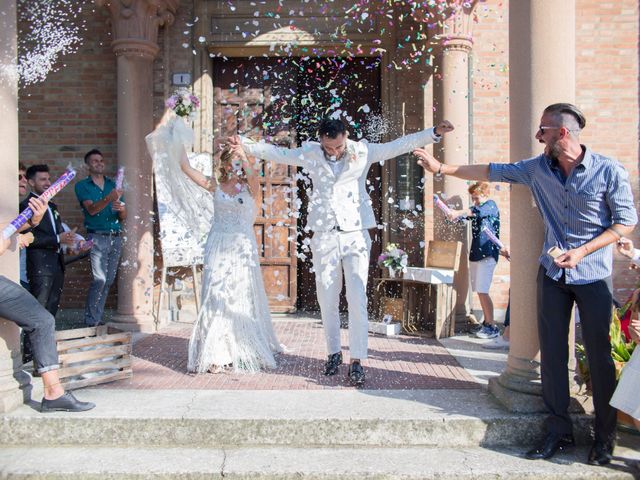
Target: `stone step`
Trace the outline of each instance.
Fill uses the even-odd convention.
[[[275,447],[214,449],[208,448],[122,448],[85,446],[64,448],[7,447],[0,449],[0,479],[55,480],[79,479],[88,480],[178,479],[201,480],[223,479],[286,480],[292,479],[325,480],[420,480],[450,478],[465,480],[507,479],[566,480],[633,480],[636,467],[625,449],[625,461],[617,456],[610,467],[594,467],[583,464],[587,454],[587,447],[579,447],[572,451],[559,454],[551,461],[530,461],[523,458],[521,449],[507,448],[433,448],[417,447],[395,448],[310,448]]]
[[[194,447],[261,446],[278,445],[302,447],[348,446],[393,447],[415,446],[432,447],[502,447],[512,445],[532,445],[543,436],[543,416],[538,414],[516,414],[505,412],[484,389],[452,390],[362,390],[278,391],[143,390],[87,389],[77,393],[78,398],[95,402],[98,406],[90,412],[43,414],[26,405],[0,418],[0,445],[11,446],[23,445],[40,446],[78,445],[154,447]],[[574,417],[576,440],[583,445],[589,442],[590,416],[581,415]]]

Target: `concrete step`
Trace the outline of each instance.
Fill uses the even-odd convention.
[[[21,445],[43,446],[80,445],[154,447],[207,447],[284,445],[301,447],[316,446],[360,446],[383,447],[418,446],[465,447],[496,447],[514,445],[532,445],[543,436],[543,416],[536,414],[515,414],[504,411],[484,389],[454,390],[393,390],[247,391],[165,390],[159,391],[87,389],[77,393],[79,398],[96,402],[98,406],[90,412],[43,414],[26,405],[13,412],[2,416],[0,426],[0,445],[12,446]],[[589,442],[590,416],[575,416],[575,433],[577,441],[583,445]]]
[[[0,479],[57,480],[77,479],[90,480],[107,479],[111,480],[168,479],[210,480],[218,478],[231,479],[278,480],[302,479],[315,480],[419,480],[450,478],[466,480],[507,479],[564,480],[631,480],[638,471],[630,458],[616,458],[610,467],[593,467],[584,464],[588,448],[582,447],[558,455],[551,461],[530,461],[522,458],[522,449],[504,448],[430,448],[418,447],[396,448],[303,448],[279,447],[212,449],[206,448],[116,448],[87,446],[68,448],[7,447],[0,449]],[[635,462],[640,457],[636,451]]]

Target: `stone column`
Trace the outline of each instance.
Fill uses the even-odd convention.
[[[145,145],[145,136],[153,130],[153,60],[158,52],[157,37],[159,26],[171,24],[178,4],[178,0],[96,0],[96,5],[107,7],[110,13],[113,30],[113,49],[117,59],[117,104],[118,108],[117,131],[117,145],[118,164],[125,167],[125,197],[128,213],[125,225],[125,241],[118,276],[118,313],[114,318],[112,324],[120,329],[136,331],[153,331],[156,327],[153,311],[154,264],[153,257],[153,189],[152,164]]]
[[[3,120],[0,124],[0,145],[2,145],[2,157],[0,163],[0,227],[11,221],[18,212],[18,186],[17,182],[18,162],[18,86],[16,72],[17,42],[16,1],[7,1],[2,4],[3,14],[0,18],[0,114]],[[0,413],[7,412],[23,403],[23,393],[20,389],[29,383],[29,376],[21,373],[21,363],[19,328],[14,324],[0,319]],[[19,282],[19,266],[18,253],[15,245],[0,258],[0,274],[14,281]]]
[[[510,153],[512,162],[538,155],[543,149],[534,137],[544,108],[550,104],[558,102],[573,102],[575,95],[575,0],[556,1],[552,0],[520,0],[509,5],[510,73]],[[509,410],[523,412],[545,411],[540,392],[539,347],[537,327],[536,276],[539,265],[538,259],[543,242],[543,225],[529,189],[523,186],[513,186],[511,193],[511,330],[511,343],[506,371],[497,378],[490,380],[489,389]]]
[[[436,68],[434,87],[434,125],[445,119],[451,121],[455,127],[454,131],[445,135],[440,143],[434,147],[434,154],[443,163],[455,165],[465,165],[470,163],[470,128],[471,120],[469,98],[469,54],[473,45],[471,34],[472,17],[477,1],[466,2],[450,1],[448,10],[442,12],[442,5],[433,8],[437,19],[446,18],[440,21],[442,25],[441,33],[436,34],[433,40],[436,50]],[[458,223],[454,224],[446,222],[443,214],[438,211],[434,213],[434,238],[440,240],[463,242],[462,256],[459,270],[455,276],[454,283],[457,294],[456,313],[457,323],[465,323],[470,312],[468,266],[469,235],[467,225]],[[434,177],[434,193],[442,196],[445,202],[457,209],[468,208],[469,204],[468,186],[466,181],[451,177]]]

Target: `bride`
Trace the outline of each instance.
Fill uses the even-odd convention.
[[[250,167],[241,147],[227,148],[222,151],[217,174],[209,178],[191,166],[184,150],[180,165],[183,172],[199,186],[213,193],[214,203],[213,220],[204,251],[204,264],[200,310],[189,342],[188,367],[189,372],[221,372],[226,365],[238,372],[256,372],[263,368],[272,368],[276,366],[274,353],[283,351],[274,332],[261,272],[256,240],[253,227],[257,211],[253,196],[258,192],[259,184],[256,174]]]
[[[183,226],[176,224],[170,233],[171,243],[180,244],[181,255],[203,262],[203,274],[199,313],[190,338],[188,354],[188,371],[198,373],[223,371],[228,366],[239,372],[253,372],[276,366],[274,354],[283,351],[274,332],[261,272],[256,240],[253,228],[257,210],[253,196],[259,192],[259,182],[255,172],[251,169],[242,148],[226,149],[222,152],[218,167],[218,179],[215,170],[210,178],[191,166],[185,150],[193,144],[194,132],[181,117],[188,117],[199,105],[199,100],[188,91],[176,91],[166,102],[167,109],[160,124],[145,140],[154,162],[155,180],[158,192],[163,194],[163,208],[171,211],[174,218],[183,220]]]

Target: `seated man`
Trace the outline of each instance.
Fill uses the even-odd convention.
[[[89,410],[95,407],[94,403],[78,401],[70,392],[65,392],[60,382],[58,371],[59,366],[55,338],[54,317],[46,310],[38,302],[29,292],[19,285],[0,275],[0,317],[15,323],[23,329],[29,336],[34,356],[34,366],[40,374],[44,385],[44,397],[41,404],[41,412],[62,411],[78,412]],[[31,221],[32,225],[37,225],[47,211],[47,202],[35,197],[29,200],[29,205],[35,213]],[[12,239],[4,239],[0,232],[0,257],[9,246]]]

